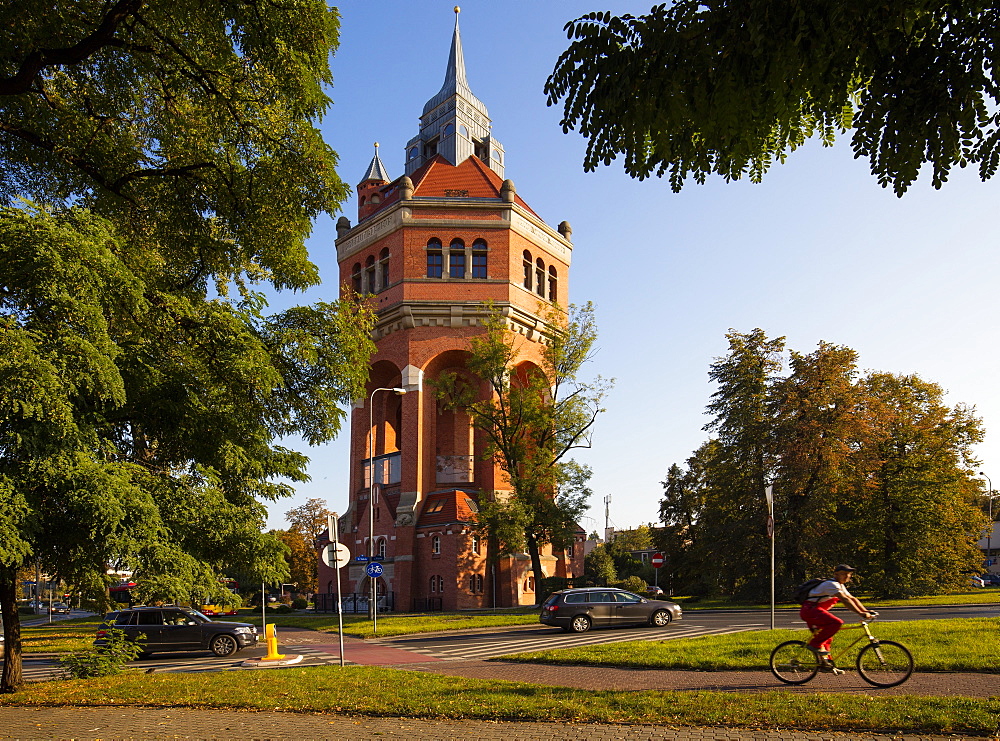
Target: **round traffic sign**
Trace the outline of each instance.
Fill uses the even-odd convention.
[[[664,557],[662,553],[656,552],[658,553],[654,553],[651,559],[651,565],[655,568],[661,568],[665,561]]]
[[[350,561],[351,557],[348,547],[344,544],[338,542],[335,549],[334,544],[329,544],[322,550],[321,555],[323,562],[328,566],[338,569]]]
[[[366,567],[365,571],[367,576],[372,577],[377,577],[382,575],[383,571],[383,567],[381,563],[377,562],[369,562]]]

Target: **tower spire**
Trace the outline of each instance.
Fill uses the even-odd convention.
[[[455,5],[455,24],[445,78],[441,92],[456,93],[461,87],[471,95],[468,85],[464,61],[464,56],[461,41],[459,22],[460,7]]]
[[[374,142],[375,151],[374,156],[361,182],[365,182],[371,180],[385,183],[390,181],[387,171],[378,154],[379,142]]]
[[[438,92],[425,103],[421,116],[419,134],[408,142],[406,149],[406,174],[410,175],[436,155],[440,155],[453,165],[458,165],[470,156],[476,156],[503,178],[503,147],[492,137],[490,118],[486,107],[472,92],[468,84],[459,21],[460,8],[456,5],[454,30],[443,84]]]

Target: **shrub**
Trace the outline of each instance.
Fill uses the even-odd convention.
[[[290,605],[282,604],[278,604],[274,606],[269,606],[269,609],[275,614],[288,614],[294,611]]]
[[[636,576],[631,576],[615,585],[622,589],[640,594],[644,593],[647,587],[646,581],[640,577]]]
[[[308,601],[304,598],[298,597],[293,599],[291,605],[292,609],[301,610],[306,609],[308,605]]]
[[[130,641],[121,629],[111,628],[106,630],[106,645],[71,653],[58,659],[67,677],[80,679],[115,675],[121,673],[126,663],[135,659],[144,651],[140,642],[146,638],[145,634],[139,634],[137,642]]]

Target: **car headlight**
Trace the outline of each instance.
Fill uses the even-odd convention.
[[[238,633],[251,634],[255,632],[253,628],[247,627],[237,627],[234,632]]]

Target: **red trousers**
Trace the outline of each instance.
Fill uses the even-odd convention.
[[[828,608],[833,606],[839,599],[825,601],[817,605],[807,602],[803,604],[800,610],[800,618],[806,622],[810,629],[819,629],[814,634],[808,645],[821,651],[829,652],[833,636],[838,632],[844,621],[829,612]]]

